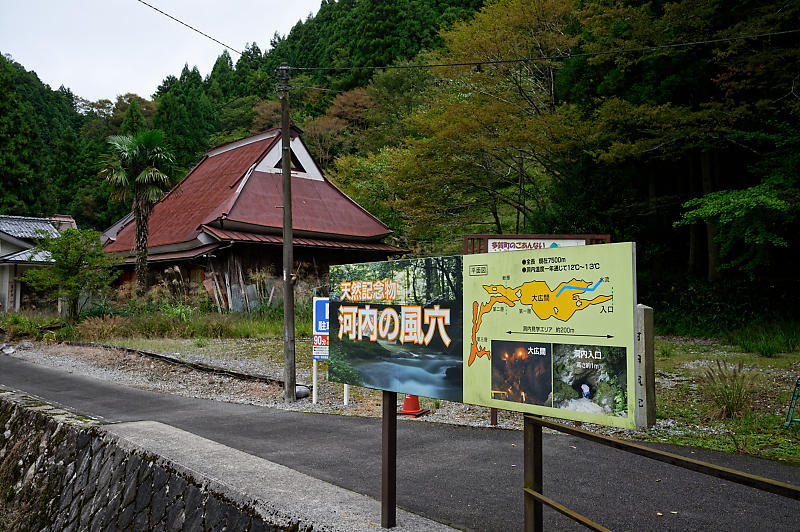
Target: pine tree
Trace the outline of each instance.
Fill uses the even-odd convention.
[[[141,110],[140,104],[136,98],[132,98],[120,128],[120,134],[134,134],[147,128],[146,122]]]

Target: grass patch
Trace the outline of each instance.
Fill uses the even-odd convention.
[[[672,337],[657,337],[656,342],[656,408],[658,425],[640,438],[648,441],[663,442],[727,452],[733,452],[800,465],[800,430],[783,428],[788,406],[800,368],[800,354],[796,351],[778,353],[771,357],[764,357],[754,353],[745,353],[736,347],[707,339]],[[724,417],[729,412],[735,417]],[[745,406],[736,406],[740,402]]]
[[[178,311],[171,310],[139,314],[128,316],[112,315],[88,317],[75,326],[75,339],[87,341],[104,341],[110,338],[131,337],[154,338],[193,338],[200,345],[212,338],[259,338],[283,336],[283,318],[256,314],[234,313],[226,314]],[[299,318],[295,322],[295,337],[311,336],[311,320]]]
[[[675,353],[675,343],[658,339],[655,339],[655,356],[662,358],[668,358],[672,357]]]
[[[757,324],[746,328],[727,332],[722,336],[726,341],[739,347],[744,351],[766,357],[773,357],[781,353],[789,353],[800,349],[800,322],[794,321],[781,321],[764,324]]]

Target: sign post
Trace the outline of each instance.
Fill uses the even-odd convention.
[[[643,308],[637,330],[635,256],[635,244],[565,245],[527,249],[528,243],[497,241],[499,251],[511,246],[524,248],[514,252],[485,253],[332,266],[330,272],[330,350],[329,381],[382,390],[384,402],[383,527],[393,526],[396,421],[386,413],[395,405],[397,392],[525,413],[525,485],[526,529],[540,529],[542,504],[553,505],[541,495],[541,416],[628,428],[649,422],[654,404],[652,392],[652,364],[646,355],[652,313]],[[639,352],[644,355],[637,367]]]
[[[315,297],[313,300],[313,342],[312,351],[313,359],[312,382],[312,403],[316,404],[318,400],[318,380],[317,376],[318,364],[318,360],[329,360],[329,298]]]
[[[578,246],[610,242],[610,235],[517,235],[510,237],[499,235],[464,235],[464,255],[479,253],[547,249],[562,247]],[[490,424],[495,427],[498,423],[498,408],[490,407]]]

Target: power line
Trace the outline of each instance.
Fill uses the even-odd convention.
[[[319,87],[309,86],[295,85],[291,84],[293,85],[289,85],[289,88],[298,88],[328,92],[342,92],[337,90]]]
[[[175,21],[182,25],[219,44],[237,54],[242,55],[241,52],[224,43],[213,37],[190,25],[169,14],[154,6],[148,3],[143,0],[136,0],[140,3]]]
[[[545,60],[561,60],[565,59],[653,51],[689,47],[693,46],[762,38],[800,33],[800,29],[789,30],[705,40],[643,47],[615,49],[596,52],[572,53],[544,56],[526,57],[513,59],[472,61],[464,62],[411,65],[369,66],[327,67],[289,67],[290,70],[305,71],[341,71],[366,70],[413,69],[484,65],[521,63]]]

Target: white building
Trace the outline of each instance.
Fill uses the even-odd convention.
[[[46,235],[50,237],[58,237],[63,229],[76,227],[74,220],[70,217],[58,215],[52,218],[43,218],[0,215],[0,312],[10,312],[17,311],[24,306],[25,292],[25,286],[17,279],[25,270],[47,262],[50,257],[35,256],[31,260],[31,250],[35,245],[36,239]]]

